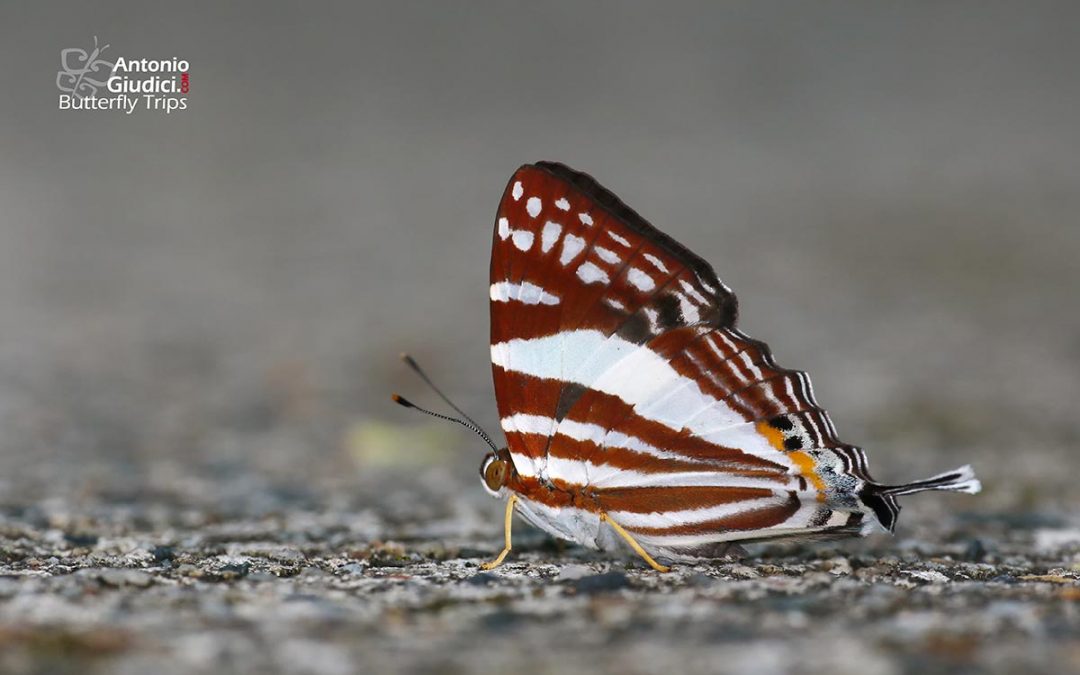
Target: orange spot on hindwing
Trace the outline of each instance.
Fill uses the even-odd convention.
[[[766,421],[760,421],[755,424],[757,431],[762,434],[774,448],[786,454],[787,456],[797,468],[800,474],[810,482],[818,492],[817,499],[821,502],[825,502],[825,484],[816,471],[816,464],[813,458],[807,453],[803,451],[789,451],[784,444],[785,437],[782,431],[772,426]]]
[[[762,434],[774,448],[786,453],[787,451],[784,446],[784,435],[780,430],[772,426],[766,421],[760,421],[755,424],[758,432]]]

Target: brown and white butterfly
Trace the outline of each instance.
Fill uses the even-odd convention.
[[[498,410],[508,447],[487,454],[480,469],[484,486],[496,496],[508,496],[505,549],[487,568],[500,564],[511,547],[510,526],[514,511],[553,536],[605,551],[626,542],[656,569],[668,569],[655,560],[691,561],[733,553],[737,543],[793,538],[831,538],[893,529],[899,512],[896,496],[927,490],[977,493],[981,486],[968,465],[915,483],[887,486],[871,479],[863,450],[839,441],[827,413],[816,402],[806,373],[777,367],[767,346],[736,329],[738,300],[705,261],[653,226],[589,176],[558,163],[540,162],[519,168],[508,182],[496,215],[490,275],[491,355]]]

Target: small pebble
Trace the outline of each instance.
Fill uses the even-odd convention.
[[[224,565],[217,570],[223,580],[228,581],[246,577],[250,570],[250,564],[246,562],[240,563],[232,563]]]
[[[64,533],[64,540],[73,547],[91,547],[96,545],[99,540],[97,535],[85,533]]]
[[[174,558],[175,553],[172,547],[159,545],[150,549],[150,553],[154,561],[160,563],[166,561],[170,561]]]
[[[705,588],[716,585],[719,581],[717,579],[706,574],[698,572],[691,575],[686,578],[686,585],[697,588]]]
[[[911,571],[907,573],[912,577],[927,582],[937,584],[946,583],[950,582],[950,578],[940,572],[929,570],[923,570],[921,571]]]
[[[102,584],[108,586],[118,588],[126,586],[130,586],[140,588],[148,587],[154,583],[153,577],[149,574],[140,570],[120,569],[107,569],[101,571],[97,576]]]
[[[753,568],[743,565],[733,565],[728,570],[731,575],[737,578],[744,579],[754,579],[760,577],[760,574]]]
[[[556,576],[555,581],[573,581],[581,579],[594,573],[592,569],[587,566],[578,564],[569,564],[562,567],[558,575]]]
[[[464,579],[465,583],[475,586],[488,586],[494,583],[498,580],[497,576],[489,572],[480,572]]]
[[[985,559],[987,552],[984,544],[981,539],[974,538],[969,541],[962,556],[962,559],[974,562],[981,562]]]
[[[294,549],[284,548],[273,552],[268,557],[272,560],[283,563],[300,564],[306,560],[306,556],[301,552]]]
[[[573,587],[580,593],[589,594],[614,591],[630,587],[629,579],[626,574],[619,572],[609,572],[583,577],[577,580]]]

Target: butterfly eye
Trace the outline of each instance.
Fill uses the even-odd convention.
[[[489,490],[496,492],[500,490],[505,484],[508,474],[508,462],[505,460],[493,458],[486,463],[483,473],[483,478],[485,483]]]

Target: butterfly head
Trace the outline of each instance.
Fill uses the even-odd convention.
[[[496,451],[489,452],[484,458],[480,468],[480,475],[485,488],[492,496],[500,497],[503,489],[509,480],[513,470],[513,466],[507,447]]]

